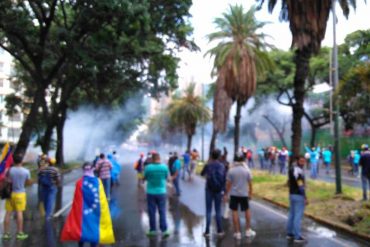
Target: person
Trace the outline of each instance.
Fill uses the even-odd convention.
[[[181,163],[178,157],[177,151],[176,153],[175,151],[169,159],[168,166],[169,164],[169,169],[174,187],[175,187],[176,195],[180,197],[181,193],[179,182],[181,166]]]
[[[149,222],[150,228],[149,232],[147,232],[147,236],[151,237],[157,235],[156,228],[156,212],[158,209],[159,217],[159,223],[163,238],[169,237],[169,233],[167,228],[166,215],[166,211],[167,191],[166,184],[169,173],[168,166],[162,163],[161,164],[160,154],[156,153],[152,155],[152,163],[147,165],[144,170],[144,178],[147,182],[146,195],[147,193],[147,206],[149,218]]]
[[[182,155],[183,157],[183,168],[182,177],[183,181],[185,178],[185,174],[188,173],[188,177],[189,179],[191,178],[190,171],[190,162],[191,158],[190,155],[190,151],[188,150]]]
[[[330,173],[330,169],[332,157],[332,153],[329,148],[325,148],[322,153],[323,159],[324,164],[326,169],[326,174],[329,174]]]
[[[195,149],[194,148],[192,152],[191,153],[190,171],[189,178],[190,181],[192,177],[191,177],[197,165],[197,162],[199,158],[199,154],[197,150]]]
[[[94,165],[89,162],[85,162],[82,167],[83,173],[83,177],[79,179],[76,183],[74,195],[71,210],[67,217],[61,233],[60,241],[77,241],[79,247],[83,247],[85,243],[90,243],[90,247],[96,247],[100,244],[105,245],[113,244],[115,241],[110,211],[103,185],[100,179],[97,178],[94,174]]]
[[[221,212],[222,194],[225,188],[225,168],[223,164],[219,160],[221,153],[220,149],[214,149],[211,153],[211,158],[207,164],[204,167],[200,175],[206,178],[205,196],[206,202],[206,228],[204,233],[204,237],[209,238],[210,236],[210,229],[212,210],[212,204],[214,204],[215,211],[216,215],[217,231],[217,235],[221,238],[224,234],[221,219]]]
[[[370,190],[370,153],[369,146],[366,144],[362,145],[362,147],[363,151],[360,158],[359,164],[361,167],[361,178],[363,194],[363,199],[365,202],[368,198],[367,193],[367,189],[369,185],[369,192]]]
[[[248,167],[250,168],[254,168],[253,152],[251,149],[247,149],[246,156],[248,163]]]
[[[305,242],[305,238],[301,235],[301,222],[304,212],[305,207],[308,203],[305,190],[306,184],[304,173],[304,167],[306,160],[304,156],[301,155],[296,158],[296,164],[289,169],[289,177],[288,181],[289,189],[289,210],[287,226],[287,239],[294,239],[294,242],[299,243]]]
[[[268,149],[269,168],[269,173],[275,174],[275,168],[276,160],[277,148],[273,146]]]
[[[6,213],[4,220],[4,229],[3,240],[11,240],[10,229],[10,220],[13,212],[16,212],[16,219],[17,231],[16,238],[19,240],[24,240],[28,238],[28,234],[24,233],[23,224],[23,213],[26,208],[26,198],[25,185],[30,185],[32,181],[31,180],[31,176],[29,170],[23,167],[21,154],[14,157],[14,166],[10,168],[7,177],[12,184],[12,190],[10,198],[6,199],[5,206]]]
[[[140,153],[140,155],[139,159],[135,162],[134,169],[136,170],[137,174],[137,178],[138,186],[142,185],[144,182],[143,178],[144,178],[143,172],[144,170],[144,153]]]
[[[240,152],[235,155],[234,164],[230,169],[227,175],[226,186],[226,190],[224,196],[225,203],[230,195],[229,203],[229,207],[232,211],[232,215],[234,228],[234,237],[238,240],[242,239],[241,238],[240,224],[238,212],[239,208],[245,214],[246,224],[246,237],[252,237],[256,235],[255,231],[251,230],[251,216],[249,208],[249,201],[252,197],[252,176],[251,172],[249,168],[245,163],[244,154]]]
[[[106,159],[104,154],[102,153],[101,153],[96,165],[97,173],[99,177],[102,181],[106,195],[107,199],[110,200],[111,179],[111,175],[112,165],[109,160]]]
[[[38,173],[38,185],[40,188],[41,200],[43,203],[45,211],[45,219],[50,220],[54,211],[54,207],[57,193],[58,189],[58,186],[60,186],[61,178],[61,174],[58,168],[55,167],[56,161],[54,158],[51,158],[48,165],[40,169]]]
[[[263,153],[265,153],[263,149],[264,148],[260,148],[258,151],[258,159],[259,157],[260,166],[261,170],[264,170],[265,169],[264,156],[265,154]]]
[[[359,161],[361,156],[360,151],[356,150],[355,151],[353,159],[353,175],[357,177],[359,170]]]
[[[111,189],[114,186],[118,186],[119,184],[120,174],[121,170],[121,166],[118,161],[114,158],[113,154],[108,154],[107,156],[108,160],[111,164],[112,165],[111,174]]]
[[[309,152],[309,160],[311,172],[311,174],[310,172],[311,178],[316,179],[318,174],[318,162],[320,150],[320,146],[316,147],[312,147],[311,149],[306,145],[305,144],[305,148],[307,152],[308,154]]]
[[[278,156],[278,160],[280,171],[281,174],[285,174],[286,172],[286,165],[289,158],[289,153],[286,147],[285,146],[281,148],[283,149],[279,151]]]

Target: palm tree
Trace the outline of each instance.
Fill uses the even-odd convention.
[[[230,109],[234,101],[237,104],[235,119],[234,144],[234,152],[238,152],[239,144],[241,110],[242,106],[246,104],[248,100],[255,92],[257,75],[262,75],[264,70],[272,64],[265,49],[271,46],[264,42],[266,35],[258,32],[266,23],[257,21],[255,17],[256,8],[252,7],[246,13],[241,5],[230,6],[229,12],[223,13],[223,18],[216,18],[214,22],[219,30],[208,35],[209,42],[215,41],[219,43],[207,52],[211,57],[214,57],[214,64],[213,75],[217,75],[216,89],[214,99],[214,113],[213,118],[214,130],[210,149],[212,150],[217,133],[225,131]]]
[[[294,60],[296,67],[294,81],[294,89],[293,93],[294,99],[293,110],[292,133],[292,150],[294,156],[299,155],[300,151],[302,131],[301,126],[301,120],[304,114],[304,110],[303,105],[306,91],[305,88],[305,84],[309,70],[309,61],[311,57],[319,52],[321,43],[325,35],[327,22],[332,5],[335,0],[312,0],[308,1],[300,0],[282,0],[282,6],[280,16],[282,20],[289,21],[293,38],[292,43],[292,48],[296,48]],[[355,8],[356,6],[356,0],[341,0],[339,2],[345,16],[348,17],[350,4]],[[260,8],[267,1],[269,12],[272,12],[278,0],[258,0]]]
[[[185,132],[187,136],[187,150],[191,150],[192,142],[192,138],[196,132],[196,128],[199,123],[204,123],[208,122],[211,118],[211,113],[209,108],[205,104],[204,100],[200,96],[196,96],[194,91],[195,87],[195,83],[191,83],[185,90],[185,95],[181,97],[175,97],[172,101],[167,108],[167,113],[170,121],[170,125],[176,127],[182,128]]]

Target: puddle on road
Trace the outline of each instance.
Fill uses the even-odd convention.
[[[317,234],[318,236],[328,238],[334,238],[336,236],[336,232],[324,227],[318,226],[320,227],[314,226],[310,226],[309,225],[308,230],[313,232]]]

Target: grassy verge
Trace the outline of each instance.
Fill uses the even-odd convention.
[[[319,181],[307,180],[307,194],[309,202],[305,212],[309,215],[319,219],[334,223],[334,225],[348,229],[358,233],[370,236],[370,203],[361,202],[362,194],[362,190],[344,185],[342,195],[335,195],[335,184]],[[264,198],[273,202],[286,206],[288,206],[288,196],[287,177],[280,175],[271,175],[266,172],[260,171],[253,171],[253,180],[254,194],[258,197]]]

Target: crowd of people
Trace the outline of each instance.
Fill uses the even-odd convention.
[[[251,215],[249,203],[253,196],[252,169],[256,168],[253,157],[252,149],[241,147],[234,157],[233,162],[227,162],[227,150],[214,149],[210,154],[210,158],[203,167],[199,174],[206,179],[205,188],[206,222],[204,234],[205,238],[210,238],[212,207],[215,211],[217,237],[221,237],[225,234],[222,222],[222,203],[228,203],[228,207],[232,212],[232,220],[234,228],[234,239],[242,239],[242,234],[249,239],[257,234],[251,227]],[[111,198],[111,188],[119,184],[120,167],[115,152],[107,155],[102,153],[92,162],[83,163],[83,177],[77,181],[72,207],[63,228],[61,236],[62,241],[77,241],[81,247],[86,241],[93,246],[100,244],[108,244],[114,242],[113,230],[108,203]],[[180,179],[191,182],[199,160],[199,153],[194,149],[185,152],[181,156],[176,152],[170,152],[168,158],[163,160],[158,152],[152,151],[147,154],[141,153],[134,165],[137,175],[138,186],[146,185],[146,195],[149,220],[149,229],[147,233],[149,237],[157,235],[156,213],[159,213],[159,228],[164,239],[170,235],[166,221],[167,185],[169,181],[173,184],[175,196],[180,197],[182,193],[180,185]],[[261,148],[258,152],[260,168],[274,173],[277,165],[281,174],[288,173],[289,197],[290,206],[287,227],[287,238],[299,243],[306,241],[301,233],[301,220],[308,201],[306,193],[305,166],[309,163],[311,178],[316,179],[321,158],[328,174],[330,172],[331,156],[331,148],[309,147],[305,146],[307,154],[292,158],[286,147],[279,149],[275,147]],[[10,228],[11,213],[16,212],[17,233],[15,238],[22,240],[29,236],[23,231],[23,213],[26,208],[26,200],[25,185],[32,183],[30,171],[23,167],[22,158],[15,156],[13,165],[8,169],[6,177],[12,184],[12,192],[6,199],[6,209],[3,239],[7,240],[11,239]],[[38,197],[46,222],[53,217],[57,191],[61,183],[61,173],[55,165],[56,160],[41,153],[37,160],[38,178]],[[363,145],[358,158],[358,165],[360,169],[364,200],[368,199],[368,188],[370,192],[370,151],[368,145]],[[246,224],[244,234],[239,220],[239,210],[244,214]],[[292,165],[288,166],[290,160]],[[76,225],[81,227],[76,229]]]
[[[222,153],[218,148],[212,151],[210,158],[203,168],[200,174],[206,178],[205,198],[206,204],[206,223],[204,237],[210,237],[212,207],[215,211],[217,237],[224,235],[222,223],[222,202],[228,202],[229,208],[232,212],[232,219],[234,227],[234,236],[237,240],[242,238],[238,212],[242,211],[245,217],[246,227],[244,235],[248,238],[257,235],[251,227],[251,214],[249,208],[249,202],[253,197],[252,174],[252,169],[256,168],[253,159],[253,151],[242,146],[240,150],[234,157],[234,162],[227,162],[227,149]],[[292,158],[286,147],[279,149],[275,147],[262,148],[258,152],[261,168],[274,173],[277,165],[281,174],[288,174],[289,198],[290,203],[287,226],[287,238],[299,243],[306,241],[301,232],[301,221],[308,201],[305,189],[306,185],[305,168],[309,166],[311,179],[316,179],[319,169],[320,159],[325,167],[327,173],[329,173],[332,160],[332,152],[330,147],[325,148],[304,146],[307,154]],[[189,151],[180,157],[175,151],[170,153],[167,164],[161,161],[159,153],[151,152],[143,163],[144,157],[142,153],[138,162],[144,165],[137,170],[140,180],[139,185],[143,185],[143,181],[147,181],[147,198],[150,227],[148,236],[156,235],[156,228],[155,219],[157,210],[159,214],[160,228],[165,238],[169,235],[166,222],[166,180],[172,181],[176,196],[181,196],[181,190],[178,179],[187,173],[190,181],[193,168],[188,168],[193,156]],[[370,152],[367,145],[363,145],[359,162],[362,167],[362,181],[370,184]],[[364,200],[367,200],[367,185],[364,185]],[[289,161],[293,164],[287,170]]]

